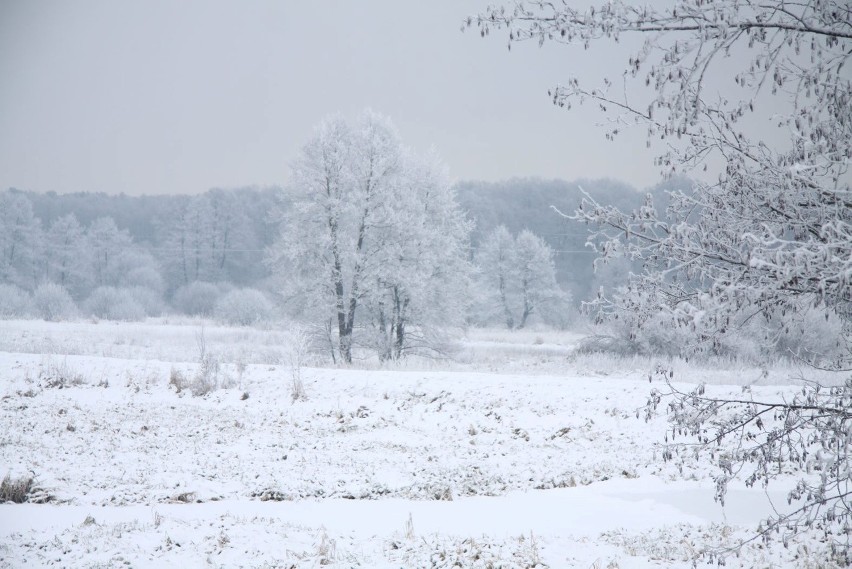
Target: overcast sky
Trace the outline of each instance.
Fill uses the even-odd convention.
[[[640,132],[610,143],[596,126],[605,119],[590,106],[569,112],[552,107],[546,91],[571,74],[597,78],[607,70],[617,77],[627,57],[626,52],[600,47],[587,52],[557,46],[541,49],[531,44],[507,50],[505,33],[481,40],[476,30],[460,31],[462,19],[489,4],[480,0],[402,1],[145,1],[78,1],[5,0],[0,5],[0,187],[62,192],[89,191],[136,194],[202,192],[210,188],[287,183],[289,163],[322,117],[336,111],[351,117],[366,106],[391,116],[406,143],[421,150],[434,146],[447,163],[454,178],[496,180],[514,176],[576,177],[613,177],[644,188],[660,179]]]

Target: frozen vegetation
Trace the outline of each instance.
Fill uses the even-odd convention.
[[[639,126],[667,179],[641,199],[606,180],[560,197],[560,182],[454,183],[436,152],[422,153],[404,144],[391,119],[368,108],[352,119],[334,113],[321,120],[292,161],[286,188],[212,190],[200,196],[111,201],[96,195],[44,199],[15,189],[0,193],[0,505],[0,563],[71,566],[478,567],[689,567],[700,561],[732,566],[840,567],[852,564],[852,209],[848,170],[852,147],[849,6],[835,0],[813,3],[676,0],[671,7],[632,6],[616,1],[582,11],[567,3],[525,2],[491,7],[463,22],[482,36],[586,48],[627,35],[646,39],[621,74],[604,78],[602,90],[575,76],[549,94],[560,108],[592,101],[606,117],[606,137],[615,138],[626,125]],[[775,124],[777,138],[750,127],[757,120]],[[714,86],[717,75],[735,79],[729,93]]]
[[[636,419],[648,399],[650,359],[574,353],[580,334],[544,330],[472,330],[458,341],[455,361],[412,358],[390,365],[374,358],[359,361],[354,368],[314,367],[317,354],[299,352],[294,333],[253,327],[232,328],[190,321],[132,323],[5,321],[0,329],[2,432],[0,461],[11,481],[32,478],[27,503],[2,505],[0,558],[5,565],[110,566],[210,566],[464,567],[612,567],[691,566],[695,552],[707,546],[730,546],[749,535],[774,504],[783,510],[794,473],[783,475],[766,489],[732,484],[725,508],[714,502],[714,471],[703,456],[665,463],[660,455],[667,426],[665,418]],[[721,383],[707,389],[717,395],[735,395],[749,384],[757,397],[776,398],[794,393],[795,369],[781,366],[764,370],[729,363],[726,370],[668,360],[682,380]],[[823,566],[825,545],[807,533],[789,546],[749,544],[728,566],[782,565]],[[302,398],[294,398],[294,377],[301,381]],[[207,383],[202,395],[193,395],[197,382]]]

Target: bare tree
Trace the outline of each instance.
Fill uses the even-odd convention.
[[[487,36],[493,29],[507,29],[510,43],[525,40],[583,45],[639,34],[646,40],[624,69],[624,86],[607,77],[600,88],[590,88],[574,77],[550,92],[554,103],[568,109],[576,102],[593,101],[610,117],[607,138],[635,125],[646,130],[649,144],[661,139],[666,147],[656,160],[664,173],[711,171],[692,187],[672,192],[668,209],[660,213],[650,197],[638,211],[623,212],[587,197],[572,217],[596,228],[591,241],[604,259],[620,255],[644,261],[645,270],[632,283],[657,298],[656,308],[669,318],[671,325],[698,328],[698,349],[715,349],[724,335],[755,318],[800,318],[815,305],[843,320],[843,340],[848,347],[830,367],[849,370],[852,366],[849,344],[852,313],[852,203],[849,164],[852,153],[852,81],[847,70],[852,50],[852,6],[844,0],[805,2],[738,0],[676,0],[667,8],[632,6],[618,0],[580,11],[563,2],[516,2],[511,8],[497,7],[466,21]],[[702,387],[689,394],[668,387],[671,430],[697,436],[701,444],[741,441],[732,453],[713,454],[720,469],[718,498],[723,499],[729,478],[745,468],[747,482],[767,484],[778,472],[770,464],[784,464],[802,471],[802,482],[789,496],[796,512],[767,520],[760,532],[764,537],[783,530],[786,535],[815,526],[824,531],[838,560],[852,563],[849,452],[852,441],[852,379],[831,388],[808,382],[794,401],[735,400],[706,396]],[[754,122],[762,119],[777,125],[777,134],[754,136]],[[711,78],[732,76],[730,89],[710,89]],[[648,410],[655,411],[664,394],[654,392]]]

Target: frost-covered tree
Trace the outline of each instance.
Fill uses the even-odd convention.
[[[74,318],[78,313],[76,305],[70,295],[65,288],[55,283],[41,283],[34,291],[32,301],[35,313],[39,317],[47,321],[59,321]]]
[[[516,260],[518,264],[518,278],[520,286],[522,309],[518,327],[523,328],[531,315],[538,310],[547,299],[555,296],[558,290],[555,277],[555,268],[553,251],[542,239],[528,230],[524,230],[517,237],[515,242]]]
[[[389,222],[379,229],[376,239],[379,244],[376,278],[366,305],[376,330],[376,345],[381,359],[400,359],[407,351],[440,350],[440,345],[434,341],[439,330],[462,324],[467,307],[470,267],[467,248],[472,225],[459,207],[445,167],[433,153],[423,158],[406,150],[402,162],[402,171],[394,186],[392,198],[394,206],[390,212]]]
[[[496,292],[498,300],[497,304],[501,310],[507,327],[511,330],[515,328],[515,313],[509,301],[515,294],[514,286],[515,263],[515,245],[513,237],[506,227],[501,225],[496,228],[482,241],[477,259],[484,282],[485,292]]]
[[[212,249],[213,239],[210,224],[212,213],[209,202],[202,199],[195,198],[189,200],[184,216],[186,240],[185,247],[182,251],[181,265],[188,273],[189,282],[201,280],[206,281],[212,280],[214,266],[211,262],[213,253]]]
[[[245,210],[235,193],[223,190],[212,190],[201,197],[207,201],[209,215],[208,230],[210,246],[210,260],[212,267],[212,278],[219,280],[225,280],[232,276],[238,275],[241,271],[250,269],[244,263],[245,256],[237,254],[248,247],[253,247],[248,230],[253,221],[246,217]],[[263,220],[253,220],[258,223]]]
[[[46,279],[56,283],[73,293],[79,293],[92,281],[91,268],[92,261],[83,227],[79,223],[75,215],[72,213],[55,219],[51,224],[44,237],[44,250],[46,266]]]
[[[282,220],[282,236],[270,252],[269,264],[289,283],[287,294],[319,321],[329,317],[336,339],[336,350],[343,362],[351,362],[353,343],[360,313],[374,316],[384,337],[406,338],[406,322],[422,318],[423,312],[443,305],[443,298],[434,298],[435,289],[426,290],[438,282],[442,263],[451,269],[464,248],[460,241],[467,237],[447,184],[434,176],[434,172],[411,157],[389,119],[372,111],[364,111],[352,125],[336,115],[322,121],[291,167],[291,182],[285,198],[289,203]],[[429,251],[440,244],[444,251]]]
[[[170,290],[187,285],[196,278],[191,270],[191,248],[190,244],[189,211],[190,197],[183,196],[170,212],[157,222],[157,233],[159,237],[159,244],[163,251],[162,256],[166,281]]]
[[[132,243],[132,239],[127,231],[119,229],[111,217],[102,217],[94,220],[88,227],[86,231],[87,243],[90,249],[92,260],[92,272],[93,280],[97,286],[112,286],[117,285],[122,275],[121,268],[121,260],[123,256],[129,249]]]
[[[119,321],[136,321],[143,320],[146,315],[145,307],[134,298],[134,294],[130,289],[107,286],[103,286],[94,289],[82,307],[87,313],[98,318]]]
[[[43,269],[40,263],[41,243],[41,221],[34,216],[31,203],[25,196],[8,189],[0,194],[0,279],[5,282],[17,285],[32,290],[35,286]]]
[[[33,302],[30,294],[26,291],[15,285],[0,283],[0,319],[7,319],[26,318],[31,317],[34,312]]]
[[[217,252],[218,248],[217,239],[213,228],[215,213],[210,201],[203,196],[184,197],[167,218],[158,223],[163,237],[161,243],[165,251],[164,259],[170,288],[174,289],[198,281],[215,281],[220,273],[217,267],[218,257]]]
[[[493,27],[509,27],[512,41],[528,39],[584,44],[634,33],[648,36],[641,50],[630,61],[626,76],[649,86],[646,100],[631,101],[607,79],[601,89],[588,88],[573,78],[552,92],[555,103],[568,107],[575,101],[593,100],[616,117],[608,136],[616,136],[626,121],[646,127],[649,137],[669,140],[668,150],[657,160],[666,169],[684,169],[722,162],[718,180],[673,192],[668,211],[659,213],[650,199],[640,210],[625,213],[587,198],[576,218],[603,226],[596,242],[604,256],[623,252],[644,259],[654,279],[666,271],[657,284],[683,306],[698,304],[695,289],[710,291],[719,330],[729,311],[753,310],[794,312],[801,309],[804,294],[836,311],[848,311],[852,298],[848,275],[852,267],[847,245],[852,241],[852,203],[848,165],[852,144],[852,83],[843,67],[850,55],[850,8],[846,3],[831,1],[800,5],[781,2],[722,1],[712,3],[684,0],[665,10],[614,2],[582,12],[562,3],[518,2],[513,9],[493,9],[475,21],[485,33]],[[743,62],[733,73],[736,88],[723,96],[705,86],[721,65]],[[752,138],[748,121],[760,118],[761,104],[772,108],[772,120],[779,125],[777,137]]]
[[[233,290],[225,294],[217,300],[214,309],[214,313],[217,318],[232,325],[249,326],[272,318],[274,312],[272,304],[260,290],[246,288]]]
[[[88,248],[88,258],[91,268],[92,280],[98,288],[105,287],[127,289],[138,289],[136,294],[141,294],[145,300],[144,305],[157,312],[156,307],[161,301],[164,286],[159,263],[150,252],[135,245],[129,232],[118,228],[111,217],[95,219],[86,230],[86,244]],[[98,298],[109,298],[108,293],[101,293]]]
[[[211,316],[214,312],[216,304],[220,298],[225,292],[222,287],[212,283],[200,281],[194,281],[189,284],[178,288],[173,295],[172,302],[173,307],[183,313],[192,316]]]
[[[715,349],[725,336],[756,317],[802,319],[814,305],[840,319],[848,347],[852,313],[852,197],[848,159],[852,154],[852,81],[848,72],[852,47],[852,7],[844,0],[805,2],[738,0],[676,0],[667,7],[635,6],[617,0],[582,10],[563,2],[521,1],[508,8],[493,8],[467,22],[486,35],[493,29],[507,28],[510,42],[527,40],[583,45],[635,35],[646,39],[617,81],[608,77],[598,89],[570,77],[550,94],[557,105],[569,108],[576,102],[593,101],[612,119],[606,134],[609,138],[634,125],[646,130],[649,142],[662,139],[666,148],[656,160],[665,173],[717,169],[717,177],[671,193],[667,211],[659,211],[650,196],[636,212],[624,212],[587,198],[573,217],[598,228],[592,240],[604,258],[620,255],[643,260],[645,269],[633,283],[658,302],[648,304],[673,326],[700,327],[698,349]],[[814,527],[822,529],[840,560],[852,563],[850,540],[852,483],[848,475],[852,442],[852,379],[841,386],[826,388],[810,383],[795,401],[720,400],[706,397],[702,388],[690,394],[675,393],[670,407],[674,429],[718,444],[731,437],[741,442],[731,454],[716,455],[720,468],[719,497],[723,499],[728,479],[739,469],[749,470],[746,481],[768,483],[776,471],[771,463],[818,471],[820,476],[806,476],[790,498],[797,507],[792,515],[772,517],[761,530],[762,536]],[[833,367],[852,368],[852,354],[848,349]],[[768,136],[759,126],[776,125],[777,131]],[[718,88],[718,77],[730,78],[726,87]]]
[[[326,118],[317,128],[313,137],[303,148],[300,155],[291,167],[292,207],[283,222],[283,235],[273,254],[290,261],[298,292],[307,300],[307,306],[321,313],[331,312],[336,326],[339,354],[344,362],[351,362],[353,335],[357,310],[375,279],[368,274],[377,267],[374,252],[373,234],[386,217],[392,180],[399,170],[400,147],[397,135],[386,120],[373,114],[366,114],[360,118],[356,127],[349,126],[341,117]]]
[[[515,239],[504,226],[499,226],[483,239],[477,259],[486,293],[491,299],[489,303],[493,306],[498,307],[509,329],[522,328],[527,324],[528,319],[544,305],[551,301],[561,300],[563,295],[556,282],[553,251],[544,241],[529,230],[523,230]]]
[[[260,247],[250,225],[264,221],[249,219],[237,193],[225,190],[212,190],[202,195],[183,198],[169,214],[157,224],[169,288],[174,289],[198,280],[212,282],[224,280],[242,281],[248,275],[257,274],[245,252]]]

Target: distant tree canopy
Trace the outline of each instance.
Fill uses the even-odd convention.
[[[275,203],[274,188],[241,188],[230,190],[215,189],[196,196],[116,196],[99,193],[55,194],[9,190],[0,194],[6,215],[0,222],[0,243],[9,243],[2,279],[31,290],[42,280],[57,282],[78,296],[93,286],[115,284],[109,275],[136,271],[136,278],[147,286],[161,279],[162,284],[154,287],[172,291],[193,281],[227,281],[242,285],[255,284],[269,275],[262,262],[263,252],[273,239],[274,225],[270,213]],[[131,250],[135,252],[122,266],[114,253]],[[91,271],[84,267],[83,257],[90,257]]]
[[[491,322],[497,313],[509,330],[525,328],[531,316],[540,316],[544,312],[566,312],[568,308],[565,295],[556,283],[552,248],[545,241],[528,230],[523,230],[515,237],[505,227],[501,225],[486,236],[478,249],[476,256],[481,290],[478,296],[481,305],[476,316],[483,322]]]
[[[0,195],[5,204],[2,223],[9,235],[0,237],[0,246],[5,243],[7,259],[0,279],[32,290],[43,278],[62,285],[77,297],[97,285],[76,260],[90,253],[85,240],[87,228],[98,220],[111,219],[116,230],[130,239],[128,243],[150,268],[135,271],[143,283],[170,293],[195,281],[229,281],[241,286],[254,286],[270,275],[262,260],[265,250],[273,243],[277,228],[276,221],[293,205],[274,188],[244,188],[228,190],[215,189],[197,196],[133,196],[92,193],[59,194],[9,190]],[[582,200],[581,188],[600,202],[629,210],[640,205],[643,197],[634,187],[614,180],[549,180],[533,178],[516,178],[499,182],[460,181],[455,184],[456,200],[474,223],[470,239],[475,253],[485,235],[502,225],[515,235],[527,229],[543,239],[553,251],[557,280],[576,302],[592,298],[600,286],[611,288],[622,283],[630,267],[620,265],[594,270],[592,251],[586,247],[588,229],[557,214],[550,206],[571,212]],[[650,190],[657,200],[665,198],[663,189],[682,189],[692,182],[677,177]],[[27,261],[28,251],[40,259],[34,266],[34,256]]]
[[[594,251],[586,246],[590,230],[583,224],[569,220],[552,209],[553,206],[564,212],[573,211],[582,202],[583,190],[600,202],[626,210],[631,210],[641,205],[644,195],[626,183],[608,179],[549,180],[536,178],[515,178],[499,182],[461,181],[456,186],[459,203],[475,223],[471,238],[474,249],[479,249],[484,237],[501,225],[514,235],[527,229],[542,238],[553,251],[557,280],[577,302],[592,298],[600,286],[610,288],[622,284],[626,279],[630,266],[600,267],[596,273],[593,263],[595,256]],[[668,202],[666,191],[689,188],[693,184],[688,178],[674,177],[648,190],[659,204]]]

